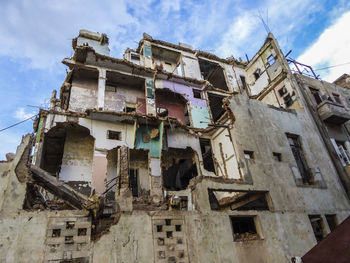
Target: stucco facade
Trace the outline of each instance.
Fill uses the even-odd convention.
[[[0,262],[179,262],[292,262],[292,258],[301,257],[350,215],[350,204],[344,179],[330,151],[319,123],[312,113],[298,76],[293,75],[274,37],[270,34],[261,48],[250,61],[244,62],[232,58],[223,59],[181,43],[177,45],[154,39],[145,33],[136,50],[127,49],[123,59],[109,57],[108,36],[83,30],[73,41],[74,55],[62,61],[70,69],[58,95],[54,91],[50,110],[40,110],[38,119],[34,123],[34,135],[25,135],[15,155],[0,165]]]

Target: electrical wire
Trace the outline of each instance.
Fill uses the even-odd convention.
[[[18,125],[35,117],[39,115],[37,114],[35,115],[34,115],[24,120],[9,126],[0,130],[0,132],[4,131],[8,129]]]
[[[341,64],[340,64],[326,67],[317,69],[313,69],[316,71],[317,70],[323,70],[336,67],[342,66],[350,64],[350,62],[345,63]]]

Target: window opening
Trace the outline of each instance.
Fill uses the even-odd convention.
[[[61,233],[61,229],[53,229],[52,232],[52,237],[60,237]]]
[[[87,228],[78,228],[78,236],[86,236],[87,234]]]
[[[131,60],[134,61],[138,61],[139,63],[140,59],[140,56],[137,54],[131,53]]]
[[[252,74],[254,74],[255,80],[259,79],[260,75],[260,69],[256,69],[256,71]]]
[[[162,225],[158,225],[156,226],[157,228],[157,232],[162,232]]]
[[[121,132],[117,131],[108,130],[107,133],[107,139],[116,140],[121,140]]]
[[[257,210],[261,211],[262,210],[269,210],[269,206],[267,200],[268,192],[258,191],[242,191],[226,190],[222,190],[208,189],[208,194],[211,210],[229,210],[233,211],[237,210],[240,211]]]
[[[195,98],[202,99],[201,91],[196,89],[193,89],[193,97]]]
[[[325,215],[325,217],[327,221],[329,228],[331,232],[335,230],[334,229],[337,227],[338,223],[337,225],[337,219],[335,214],[331,215]]]
[[[190,148],[183,149],[175,148],[169,148],[163,152],[162,157],[162,170],[163,184],[166,189],[174,191],[182,190],[186,189],[191,179],[198,175],[197,167],[195,159],[194,151]]]
[[[322,219],[320,215],[309,215],[309,219],[311,223],[315,237],[316,237],[317,242],[320,242],[324,237],[324,232]]]
[[[74,241],[73,236],[65,236],[65,244],[74,244]]]
[[[244,153],[245,159],[254,159],[254,152],[252,151],[244,150]]]
[[[287,90],[284,85],[282,88],[278,90],[279,95],[282,97],[286,94],[287,94]]]
[[[254,217],[234,216],[230,217],[231,221],[234,241],[241,241],[259,239],[259,236],[257,232],[254,220]]]
[[[215,168],[214,164],[212,151],[211,142],[209,139],[201,138],[200,139],[200,145],[202,154],[204,169],[206,169],[208,171],[216,173],[215,172]]]
[[[270,66],[274,64],[275,60],[274,56],[272,55],[270,55],[267,59],[267,61]]]
[[[273,152],[273,157],[275,161],[281,162],[282,160],[282,158],[281,153]]]
[[[350,155],[345,146],[345,142],[341,141],[335,141],[338,149],[339,150],[335,152],[337,152],[339,157],[342,161],[343,166],[349,165],[350,163]]]
[[[66,224],[66,229],[73,229],[75,225],[75,222],[73,221],[67,221]]]
[[[212,117],[214,122],[215,122],[220,119],[221,116],[226,112],[224,108],[223,107],[223,100],[225,97],[210,93],[208,93],[209,104],[211,112]]]
[[[135,197],[138,197],[139,193],[138,192],[138,169],[129,169],[129,187],[132,191],[132,195]]]
[[[212,84],[214,88],[229,91],[227,84],[224,70],[219,63],[214,62],[199,58],[198,60],[200,68],[201,73],[203,77],[203,79],[207,80]]]
[[[303,152],[299,136],[290,134],[287,134],[288,141],[298,168],[304,184],[305,183],[311,184],[312,182],[312,177],[310,172],[305,158]]]
[[[311,87],[309,87],[309,89],[314,98],[315,102],[318,104],[320,104],[322,101],[322,99],[318,90]]]
[[[240,74],[240,78],[242,85],[243,89],[246,89],[247,86],[245,77],[241,75]]]

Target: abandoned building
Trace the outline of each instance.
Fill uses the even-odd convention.
[[[154,39],[145,33],[136,50],[126,49],[123,59],[110,57],[107,36],[82,29],[72,43],[74,55],[61,61],[70,69],[59,91],[53,91],[50,109],[41,109],[33,125],[34,133],[23,137],[15,155],[9,153],[7,161],[0,161],[0,262],[155,262],[159,263],[218,262],[314,262],[302,257],[317,244],[324,241],[330,233],[350,215],[350,138],[349,134],[350,104],[349,76],[342,76],[333,84],[292,72],[290,62],[284,55],[274,37],[270,32],[261,48],[250,61],[237,60],[232,57],[224,59],[182,43],[177,45]]]

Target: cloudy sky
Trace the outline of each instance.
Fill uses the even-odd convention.
[[[190,44],[195,48],[214,53],[224,58],[232,55],[237,58],[247,56],[252,57],[265,40],[266,34],[261,18],[262,17],[279,42],[282,49],[285,53],[292,49],[291,57],[303,63],[311,65],[322,78],[331,82],[344,73],[350,73],[350,35],[347,30],[350,23],[350,3],[346,0],[295,0],[291,1],[271,0],[260,1],[244,0],[204,0],[200,1],[182,0],[157,1],[151,0],[112,0],[108,1],[70,0],[53,0],[49,1],[37,0],[1,0],[0,17],[0,130],[13,124],[31,117],[37,113],[38,107],[45,107],[48,103],[53,89],[59,89],[65,77],[66,67],[61,64],[62,59],[72,55],[71,41],[81,29],[107,33],[110,39],[111,56],[120,58],[127,47],[136,48],[138,42],[142,37],[142,33],[146,32],[155,38],[174,43],[182,42]],[[33,130],[31,120],[14,127],[0,132],[0,160],[5,158],[6,152],[14,152],[23,135]]]

